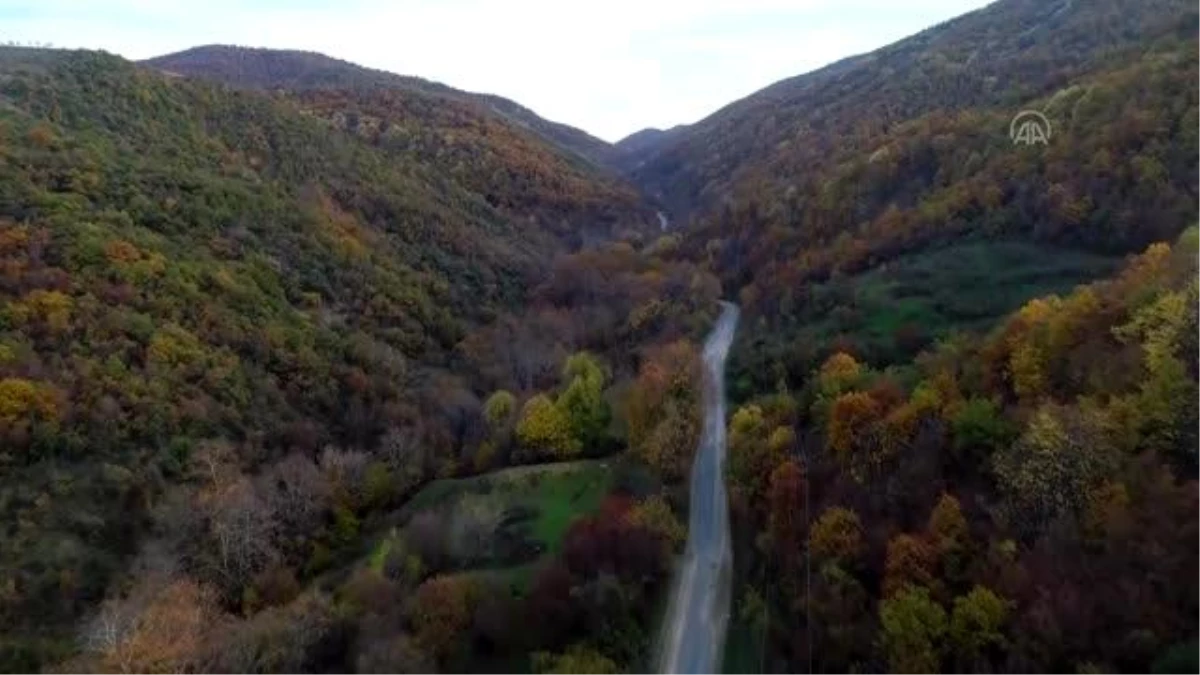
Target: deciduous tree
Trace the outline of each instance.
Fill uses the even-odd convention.
[[[940,671],[943,642],[947,628],[946,613],[930,596],[927,588],[909,586],[895,595],[882,600],[879,605],[882,641],[890,671],[905,673],[932,673]]]

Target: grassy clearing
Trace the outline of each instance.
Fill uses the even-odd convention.
[[[770,318],[771,330],[740,330],[730,361],[731,395],[741,401],[751,392],[776,387],[779,375],[776,363],[787,363],[794,377],[802,377],[817,365],[835,343],[849,345],[858,356],[877,366],[908,362],[926,346],[956,331],[984,332],[1034,297],[1069,293],[1075,286],[1109,275],[1121,261],[1117,258],[1017,241],[974,241],[897,258],[868,272],[798,289],[794,303],[781,308],[781,316]]]
[[[368,565],[372,570],[382,573],[388,555],[397,541],[394,530],[393,532],[381,539],[372,551],[368,560]]]
[[[532,575],[531,563],[544,555],[557,553],[571,524],[580,517],[596,512],[613,485],[614,471],[608,460],[585,460],[510,468],[470,478],[435,480],[412,498],[399,515],[399,532],[410,532],[417,520],[434,521],[445,534],[447,555],[452,559],[452,565],[461,569],[482,568],[509,575],[516,586],[527,586]],[[372,556],[373,561],[387,556],[382,543]]]
[[[814,299],[823,316],[814,318],[816,332],[829,336],[848,334],[873,343],[906,338],[896,336],[907,328],[931,337],[951,330],[987,328],[993,321],[1015,310],[1031,298],[1052,293],[1067,293],[1079,284],[1110,273],[1117,262],[1111,258],[1068,249],[1052,248],[1020,242],[974,242],[902,258],[861,275],[833,282],[814,289]]]

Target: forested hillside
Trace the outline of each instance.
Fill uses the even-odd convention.
[[[321,89],[362,92],[386,90],[417,92],[471,105],[478,111],[529,130],[547,142],[598,166],[606,165],[611,159],[613,149],[609,144],[573,127],[543,119],[530,110],[512,101],[496,95],[465,92],[436,82],[367,68],[317,53],[291,50],[277,50],[219,45],[207,45],[149,59],[143,63],[170,73],[222,82],[238,87],[273,90],[306,91]]]
[[[509,460],[473,461],[484,422],[477,385],[452,372],[462,340],[510,312],[521,312],[558,257],[583,238],[642,231],[652,214],[620,183],[577,169],[535,138],[448,104],[411,120],[403,97],[385,98],[386,118],[416,140],[399,142],[352,128],[320,98],[309,103],[167,77],[104,54],[6,48],[0,52],[0,251],[4,302],[0,315],[0,503],[5,523],[0,558],[0,653],[6,668],[30,668],[78,650],[74,623],[106,596],[120,599],[143,571],[155,586],[142,599],[165,612],[154,601],[160,591],[216,599],[215,607],[252,612],[293,597],[249,601],[285,575],[304,584],[361,545],[357,522],[438,475],[468,473]],[[667,331],[670,299],[705,310],[703,296],[665,289],[671,278],[694,292],[697,272],[661,274],[651,262],[620,262],[637,281],[630,308],[654,302],[631,329],[620,314],[609,331]],[[566,336],[541,331],[559,350],[535,354],[554,375],[569,352],[606,343],[578,333],[568,313],[557,312]],[[540,368],[519,390],[517,404],[549,383]],[[182,666],[169,661],[133,661],[139,670]],[[472,149],[456,151],[454,125],[461,125]],[[368,481],[366,497],[349,484],[349,474]],[[176,507],[200,519],[170,519]],[[233,670],[265,668],[238,661]]]
[[[797,390],[760,394],[733,413],[729,426],[731,498],[741,543],[735,554],[743,584],[735,595],[734,612],[739,622],[729,664],[739,670],[844,672],[856,670],[906,672],[1188,672],[1196,668],[1197,560],[1197,233],[1193,227],[1176,244],[1157,243],[1130,261],[1113,279],[1030,301],[984,336],[960,336],[940,343],[910,363],[875,369],[846,352],[834,351]]]
[[[702,427],[701,342],[726,298],[743,307],[730,359],[727,467],[735,563],[726,668],[735,672],[1196,671],[1197,642],[1198,208],[1197,9],[1182,0],[1003,0],[883,49],[781,82],[689,126],[639,132],[613,146],[510,102],[311,53],[207,46],[135,64],[105,53],[0,49],[0,669],[100,672],[640,672],[650,670],[673,571],[687,539],[688,476]],[[1047,145],[1014,145],[1008,127],[1018,110],[1041,110],[1054,127]],[[675,229],[660,237],[656,208],[669,210]]]
[[[828,172],[851,161],[863,163],[884,146],[912,135],[896,125],[926,118],[932,122],[968,109],[1006,114],[1001,127],[986,126],[981,119],[976,132],[989,136],[1007,131],[1007,121],[1025,104],[1051,95],[1089,73],[1134,61],[1160,46],[1195,39],[1197,9],[1185,0],[1053,0],[1003,0],[867,54],[846,59],[819,70],[784,80],[729,105],[700,122],[673,131],[668,142],[650,145],[633,175],[652,193],[663,197],[678,217],[720,207],[730,201],[757,201],[760,208],[783,210],[781,216],[793,215],[785,207],[810,201],[808,175]],[[865,212],[847,223],[855,227],[870,214]],[[794,216],[783,223],[796,226],[803,221]]]
[[[1013,0],[992,5],[872,53],[773,85],[651,145],[630,175],[649,193],[695,224],[683,247],[696,259],[708,260],[760,329],[741,333],[757,344],[734,354],[756,387],[773,386],[782,371],[799,380],[819,362],[823,347],[835,339],[875,364],[906,360],[954,328],[983,328],[1036,294],[1067,291],[1076,283],[1105,276],[1123,256],[1176,236],[1197,217],[1197,9],[1177,0],[1049,3]],[[1052,124],[1048,145],[1016,145],[1009,137],[1010,121],[1021,110],[1040,110]]]
[[[381,89],[368,91],[317,89],[290,93],[303,109],[375,145],[387,157],[433,167],[483,197],[490,205],[516,220],[536,225],[574,243],[604,241],[620,234],[637,234],[643,224],[655,220],[652,209],[644,205],[634,188],[616,176],[559,151],[528,131],[501,118],[481,112],[476,104],[395,89]]]
[[[875,672],[1175,671],[1196,669],[1197,255],[1197,223],[1197,11],[1184,2],[1041,2],[1006,0],[868,54],[773,85],[691,126],[627,138],[624,168],[641,187],[689,224],[679,255],[708,263],[745,310],[731,358],[730,393],[742,403],[729,420],[728,476],[734,517],[736,578],[727,666],[733,672]],[[1009,123],[1022,110],[1040,110],[1050,121],[1053,134],[1046,145],[1015,145]]]

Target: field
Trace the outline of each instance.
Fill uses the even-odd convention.
[[[817,288],[813,295],[819,307],[838,305],[848,309],[828,312],[814,327],[829,336],[844,333],[862,335],[867,341],[918,339],[903,335],[907,328],[934,337],[952,329],[984,329],[1034,296],[1068,292],[1077,285],[1108,274],[1116,262],[1110,258],[1072,250],[1038,246],[1019,242],[976,242],[902,258],[864,274]]]
[[[369,555],[368,564],[381,571],[391,553],[403,547],[420,554],[421,559],[441,569],[461,571],[471,570],[501,576],[515,586],[525,587],[540,558],[559,551],[568,528],[577,518],[597,511],[605,495],[612,489],[614,472],[610,461],[587,460],[511,468],[465,479],[444,479],[431,482],[402,508],[389,535],[382,538]]]

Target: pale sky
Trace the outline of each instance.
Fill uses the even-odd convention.
[[[559,0],[268,0],[241,3],[232,0],[0,0],[0,41],[49,43],[57,47],[103,49],[135,60],[212,43],[311,50],[383,70],[435,80],[461,89],[499,94],[525,105],[544,117],[576,126],[611,142],[649,125],[662,128],[696,121],[735,100],[783,78],[807,72],[847,56],[867,52],[989,3],[985,0],[603,0],[587,3]]]

